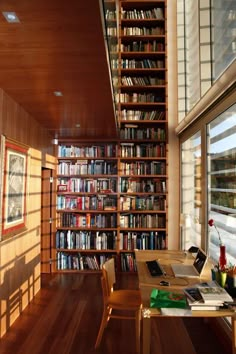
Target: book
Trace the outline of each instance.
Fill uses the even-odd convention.
[[[199,286],[199,290],[205,304],[218,305],[222,304],[225,302],[233,302],[233,299],[224,288],[220,287],[216,282],[212,281],[213,282],[204,283],[200,283]]]
[[[196,286],[192,287],[190,287],[183,289],[184,293],[191,302],[192,303],[196,303],[203,302],[203,298],[202,297],[198,287]]]
[[[203,302],[202,303],[198,302],[199,303],[193,302],[190,301],[192,300],[187,299],[188,304],[190,307],[192,311],[215,311],[220,310],[220,309],[222,305],[210,305]]]

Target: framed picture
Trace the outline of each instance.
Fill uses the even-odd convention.
[[[61,184],[57,186],[57,190],[60,192],[67,192],[67,185]]]
[[[3,176],[2,205],[2,225],[1,231],[2,239],[16,234],[22,231],[26,228],[26,199],[27,165],[28,148],[25,146],[9,140],[5,138],[4,151]]]

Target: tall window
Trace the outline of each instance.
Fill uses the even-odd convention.
[[[188,249],[192,245],[201,246],[201,227],[200,223],[201,203],[201,137],[200,132],[198,132],[183,143],[181,147],[181,192],[181,215],[180,219],[182,244],[182,249]]]
[[[227,259],[228,263],[236,264],[236,229],[236,103],[227,110],[207,125],[208,139],[208,154],[207,152],[208,162],[208,218],[213,219],[219,231],[222,241],[226,245]],[[210,228],[209,233],[208,245],[210,256],[217,261],[219,257],[219,238],[215,228]]]
[[[177,25],[178,55],[178,103],[179,121],[181,121],[185,116],[207,92],[218,78],[221,76],[228,67],[236,59],[236,0],[177,0]]]
[[[236,4],[235,0],[227,0],[229,1],[221,0],[211,0],[212,4],[211,13],[211,21],[212,49],[213,63],[212,67],[213,71],[213,78],[215,81],[235,58],[236,54],[236,26]]]

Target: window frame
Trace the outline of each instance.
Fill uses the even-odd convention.
[[[180,174],[182,169],[181,166],[182,162],[181,153],[181,147],[184,142],[189,139],[200,130],[201,138],[201,148],[202,170],[201,186],[202,190],[202,196],[201,194],[202,202],[202,206],[200,218],[201,226],[201,246],[207,253],[208,249],[208,244],[209,240],[208,235],[209,231],[208,224],[208,194],[207,185],[208,181],[207,172],[207,125],[225,111],[236,102],[235,98],[236,96],[236,83],[222,94],[222,97],[212,104],[208,109],[182,131],[179,133],[180,151]],[[181,211],[182,199],[181,183],[180,184],[180,202],[179,207]],[[180,244],[182,244],[182,240],[180,240]],[[181,181],[181,175],[179,180]]]

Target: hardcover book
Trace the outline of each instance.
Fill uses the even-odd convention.
[[[223,304],[219,305],[210,305],[203,302],[192,302],[191,300],[187,299],[189,305],[192,311],[215,311],[220,310],[220,309]]]
[[[217,286],[213,287],[209,286],[200,286],[199,289],[204,302],[207,304],[221,304],[225,302],[233,302],[233,300],[232,298],[227,292],[224,288]]]

